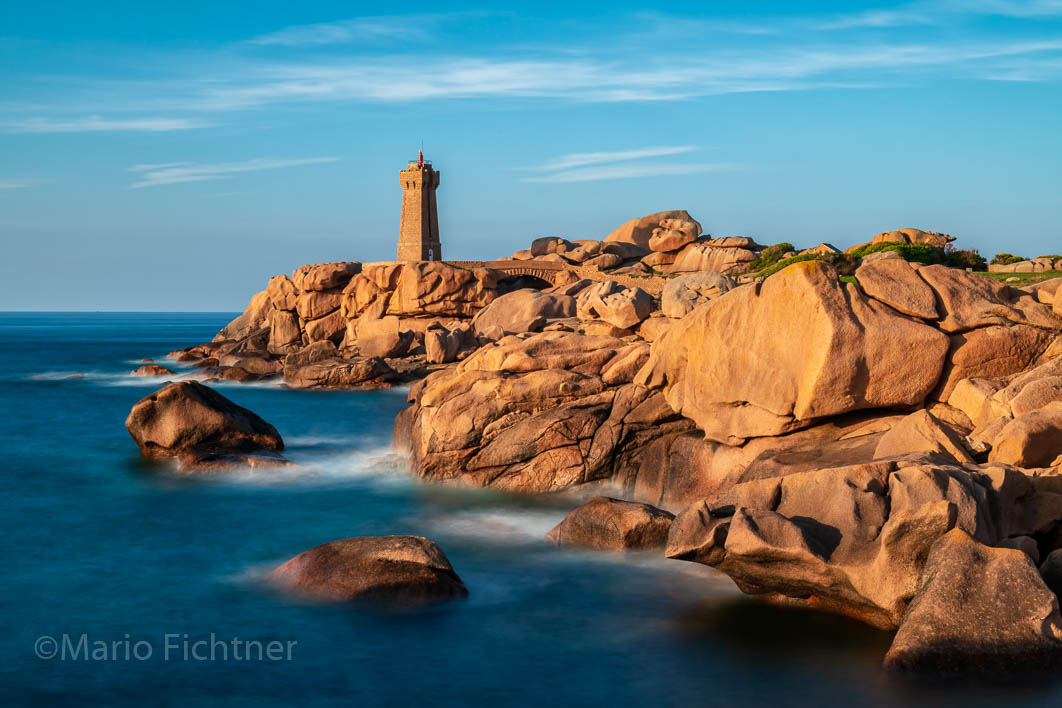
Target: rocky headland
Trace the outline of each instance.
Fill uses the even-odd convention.
[[[548,282],[517,269],[439,262],[318,264],[276,276],[214,340],[170,355],[186,369],[173,377],[241,381],[276,380],[291,388],[357,388],[407,384],[410,405],[395,419],[395,446],[418,477],[532,494],[566,492],[591,499],[550,532],[553,543],[602,549],[646,549],[719,569],[749,595],[848,615],[897,634],[884,663],[889,670],[951,673],[1028,670],[1062,662],[1062,621],[1056,594],[1062,587],[1062,284],[1051,256],[993,274],[976,251],[956,251],[951,235],[913,229],[890,230],[843,251],[827,243],[800,250],[787,243],[763,246],[746,237],[713,238],[684,210],[633,219],[599,241],[541,238],[506,260],[553,274]],[[279,458],[283,445],[273,427],[198,383],[171,384],[136,405],[127,425],[146,456],[179,456],[183,468]],[[402,545],[420,548],[400,567],[387,564],[395,542],[349,539],[304,553],[277,573],[306,592],[335,598],[377,592],[366,577],[392,571],[412,582],[413,594],[457,596],[465,590],[440,551],[404,536]],[[133,373],[164,376],[169,369],[154,365]]]

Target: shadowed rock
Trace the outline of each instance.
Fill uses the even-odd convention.
[[[1029,557],[1021,551],[1007,548],[992,548],[979,543],[957,527],[936,541],[930,550],[919,589],[902,622],[884,662],[886,669],[919,673],[976,674],[988,671],[1014,673],[1029,672],[1062,663],[1062,624],[1056,596],[1046,586]]]
[[[1047,519],[1037,511],[1038,495],[1023,475],[1011,468],[969,466],[905,459],[815,471],[737,484],[719,496],[692,505],[675,519],[669,534],[667,556],[706,563],[728,574],[745,593],[782,595],[887,628],[896,628],[916,590],[930,546],[948,531],[957,527],[989,546],[1006,537],[1033,534],[1058,525],[1062,511],[1056,507]]]

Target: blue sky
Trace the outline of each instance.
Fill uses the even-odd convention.
[[[901,4],[785,3],[592,4],[531,5],[509,11],[483,5],[399,4],[402,15],[380,15],[380,4],[260,2],[256,3],[35,3],[7,1],[0,6],[0,310],[237,310],[273,274],[315,261],[393,259],[399,212],[398,171],[421,145],[442,172],[439,205],[444,254],[453,259],[493,258],[524,247],[535,237],[600,238],[626,219],[663,209],[686,208],[714,235],[749,235],[764,243],[852,245],[887,229],[910,226],[953,233],[959,246],[1032,255],[1062,252],[1062,0],[924,0]]]

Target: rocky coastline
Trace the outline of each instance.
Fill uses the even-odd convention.
[[[553,283],[492,269],[436,262],[317,264],[274,277],[214,339],[170,354],[186,373],[150,362],[132,373],[175,380],[136,404],[126,424],[145,457],[175,457],[184,473],[286,463],[279,432],[208,387],[210,381],[275,381],[291,389],[350,389],[408,384],[409,405],[395,420],[394,444],[418,477],[532,494],[567,492],[590,500],[550,533],[551,542],[605,550],[637,549],[716,568],[757,598],[847,615],[897,634],[883,664],[891,671],[954,674],[1037,669],[1062,663],[1062,622],[1057,594],[1062,588],[1062,295],[1055,262],[985,274],[977,252],[955,250],[951,235],[912,229],[891,230],[843,251],[827,243],[801,250],[787,243],[764,247],[747,237],[712,238],[686,211],[665,211],[630,221],[599,242],[541,238],[509,260],[564,265]],[[462,597],[467,591],[440,549],[413,536],[335,541],[296,557],[276,577],[317,597],[348,600],[400,591],[420,601]]]

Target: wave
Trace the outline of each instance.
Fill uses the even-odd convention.
[[[548,509],[534,510],[500,507],[468,510],[433,515],[416,519],[417,523],[437,534],[492,544],[511,545],[515,543],[541,543],[550,529],[557,525],[568,512],[562,509]]]
[[[284,466],[251,468],[247,467],[215,473],[195,474],[181,474],[174,463],[171,477],[197,483],[240,485],[269,487],[331,485],[344,485],[352,482],[378,488],[389,488],[411,486],[416,482],[406,473],[400,457],[392,452],[389,446],[378,446],[372,448],[322,454],[312,454],[289,446],[285,451],[285,456],[295,464]]]
[[[173,375],[151,376],[132,376],[127,372],[123,373],[90,371],[47,371],[26,376],[24,380],[52,382],[73,381],[84,381],[106,386],[133,387],[159,386],[172,381],[205,381],[212,377],[200,373],[197,369],[183,371],[176,371]],[[274,389],[283,387],[283,380],[279,378],[252,382],[240,382],[221,380],[211,381],[210,386],[214,388],[247,388]]]

